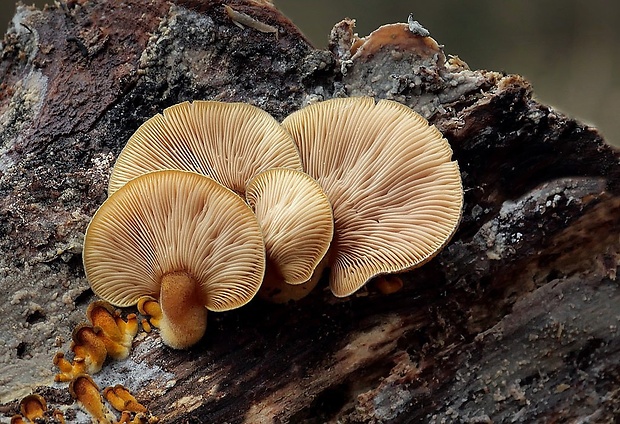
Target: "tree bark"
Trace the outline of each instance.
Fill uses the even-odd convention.
[[[230,0],[225,4],[277,29],[277,34],[234,22],[217,0],[151,0],[101,1],[71,0],[40,11],[21,5],[2,44],[0,99],[0,314],[0,411],[7,418],[17,411],[18,399],[33,388],[47,398],[50,408],[63,407],[70,423],[82,420],[63,383],[53,383],[52,355],[58,350],[67,351],[72,327],[84,320],[85,307],[93,298],[81,266],[81,244],[89,219],[105,198],[109,172],[125,142],[142,122],[169,105],[194,98],[249,102],[281,119],[309,102],[340,96],[367,95],[400,101],[426,116],[448,139],[460,166],[466,195],[462,224],[449,245],[432,261],[420,268],[400,275],[405,287],[395,294],[381,295],[370,283],[364,291],[346,299],[334,299],[323,282],[310,296],[295,304],[274,305],[255,300],[240,310],[210,315],[206,337],[190,351],[173,351],[162,345],[157,333],[140,334],[127,361],[110,362],[93,378],[102,386],[122,383],[162,422],[280,423],[539,422],[613,422],[620,415],[620,290],[616,278],[620,257],[620,156],[594,130],[532,99],[532,89],[521,76],[469,69],[461,60],[447,57],[433,41],[409,32],[360,48],[349,19],[334,26],[328,51],[314,49],[297,28],[265,0]]]

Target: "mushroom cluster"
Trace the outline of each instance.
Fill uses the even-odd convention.
[[[208,101],[183,102],[146,121],[132,136],[116,161],[109,183],[109,196],[94,216],[86,232],[83,255],[86,274],[95,294],[117,306],[137,305],[150,311],[152,325],[159,327],[163,342],[174,348],[186,348],[196,343],[205,333],[208,311],[224,311],[243,306],[257,294],[276,302],[302,298],[317,284],[324,268],[330,268],[330,289],[339,298],[354,293],[373,277],[414,268],[429,260],[449,241],[459,222],[463,198],[460,174],[448,142],[418,114],[396,102],[365,97],[327,100],[296,111],[280,124],[267,113],[249,104]]]
[[[101,396],[99,388],[90,375],[84,374],[80,374],[73,379],[69,385],[69,392],[80,408],[91,416],[93,422],[104,424],[155,424],[159,422],[159,418],[148,413],[147,408],[140,404],[132,394],[123,386],[119,384],[106,387],[103,391],[103,396]],[[115,415],[104,402],[104,399],[115,410],[122,413],[118,421]]]
[[[121,385],[106,387],[103,392],[103,397],[116,411],[121,412],[120,420],[107,408],[99,394],[99,389],[90,375],[100,372],[106,359],[121,360],[129,356],[134,338],[138,331],[138,318],[135,313],[130,313],[124,320],[120,311],[107,302],[99,300],[89,304],[86,313],[89,323],[83,323],[76,326],[72,334],[70,349],[73,354],[73,362],[69,361],[62,352],[56,352],[52,362],[61,371],[53,378],[58,382],[69,382],[68,389],[78,406],[92,417],[93,422],[104,424],[154,424],[158,422],[158,418],[149,413],[145,407],[138,402],[128,390]],[[14,417],[11,423],[23,423],[25,418],[33,422],[40,422],[34,418],[43,418],[46,413],[45,400],[36,394],[23,399],[20,408],[22,415]],[[65,423],[61,411],[54,410],[53,415],[58,422]]]
[[[97,301],[90,304],[87,309],[86,314],[90,323],[79,324],[73,331],[70,349],[73,353],[73,362],[68,361],[62,352],[57,352],[53,359],[54,365],[58,367],[61,372],[55,376],[55,381],[62,382],[70,381],[78,375],[85,373],[94,374],[101,370],[107,357],[117,360],[125,359],[129,355],[133,340],[138,330],[138,322],[135,314],[128,314],[126,322],[121,316],[108,302]]]

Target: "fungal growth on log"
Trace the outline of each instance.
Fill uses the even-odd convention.
[[[0,347],[0,421],[60,423],[105,422],[138,424],[200,422],[261,423],[541,422],[612,421],[617,418],[620,348],[618,334],[620,239],[620,155],[595,130],[534,99],[532,86],[522,76],[472,68],[452,55],[416,20],[384,25],[367,36],[358,36],[352,18],[335,24],[326,50],[314,48],[291,21],[266,0],[58,1],[42,10],[20,4],[0,47]],[[299,261],[304,271],[290,271]]]
[[[148,173],[129,181],[109,197],[94,216],[86,232],[83,256],[86,275],[95,293],[112,304],[124,307],[136,305],[143,296],[158,298],[162,314],[159,326],[162,338],[167,345],[179,349],[187,348],[200,340],[206,330],[208,309],[212,311],[224,311],[240,307],[252,299],[258,290],[264,274],[265,256],[263,237],[255,215],[243,200],[233,192],[210,178],[189,171],[167,170]]]
[[[196,100],[190,103],[184,102],[170,107],[148,120],[132,135],[116,161],[110,179],[108,191],[110,196],[128,181],[150,171],[173,169],[191,171],[208,176],[243,196],[247,183],[261,171],[276,167],[282,167],[301,170],[301,165],[295,145],[290,136],[272,116],[258,108],[248,104]]]
[[[438,253],[455,232],[461,216],[463,193],[458,164],[452,160],[452,150],[439,131],[418,114],[395,102],[383,100],[375,103],[374,99],[366,97],[330,100],[312,105],[292,114],[283,121],[283,125],[293,136],[298,145],[304,169],[323,187],[332,205],[334,216],[334,239],[329,251],[330,286],[333,293],[340,297],[351,295],[376,275],[407,270],[425,263]]]
[[[302,172],[284,168],[274,168],[260,173],[249,183],[246,192],[246,200],[256,215],[263,232],[267,259],[267,267],[264,280],[259,292],[264,298],[278,302],[290,300],[298,300],[294,293],[306,293],[312,289],[311,285],[318,283],[318,278],[312,279],[313,274],[322,261],[329,248],[333,235],[333,214],[328,198],[316,180]]]

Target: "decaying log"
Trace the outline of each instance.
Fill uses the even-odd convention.
[[[207,335],[199,345],[185,353],[164,348],[156,333],[139,335],[129,360],[109,363],[94,378],[102,386],[122,383],[163,422],[350,422],[612,422],[620,413],[620,290],[616,279],[620,255],[620,156],[592,129],[532,100],[531,86],[520,76],[470,70],[458,58],[447,58],[436,43],[400,28],[401,33],[379,33],[366,45],[353,34],[353,21],[343,20],[332,31],[329,51],[314,49],[297,29],[266,0],[230,0],[225,4],[277,29],[277,34],[235,24],[218,0],[149,0],[105,1],[71,0],[40,11],[21,5],[4,39],[0,67],[0,316],[0,411],[6,419],[17,412],[17,400],[32,389],[46,397],[50,408],[63,407],[70,423],[87,419],[72,403],[64,383],[53,383],[52,355],[67,348],[72,328],[84,319],[86,304],[93,299],[81,265],[81,245],[87,222],[105,197],[109,169],[131,133],[150,116],[177,102],[199,98],[249,102],[281,119],[307,103],[336,96],[369,95],[397,100],[422,113],[446,135],[460,164],[466,194],[463,220],[455,237],[440,255],[423,267],[400,275],[406,285],[394,295],[380,295],[372,286],[350,298],[337,300],[322,286],[297,304],[273,305],[256,300],[236,311],[211,315]]]

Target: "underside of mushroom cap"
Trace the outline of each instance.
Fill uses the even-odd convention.
[[[326,195],[318,183],[306,173],[286,168],[277,168],[264,171],[256,176],[248,185],[246,193],[247,202],[255,213],[263,232],[269,273],[269,265],[275,266],[286,284],[301,284],[309,280],[313,272],[328,250],[333,234],[333,217],[331,207]]]
[[[264,243],[259,225],[254,214],[244,201],[233,192],[210,178],[192,172],[169,170],[148,173],[130,181],[107,199],[94,216],[86,232],[83,255],[85,271],[94,293],[118,307],[133,305],[144,295],[159,297],[161,280],[164,275],[181,272],[191,277],[199,286],[203,303],[209,310],[222,311],[242,306],[256,294],[263,277],[265,266]]]
[[[182,102],[170,107],[145,122],[132,136],[116,161],[109,183],[108,194],[112,194],[128,181],[147,172],[165,169],[175,169],[191,171],[208,176],[239,194],[243,194],[248,181],[260,171],[276,167],[283,167],[301,170],[301,163],[294,143],[290,136],[270,114],[254,106],[243,103],[228,103],[213,101]]]
[[[375,275],[400,271],[419,266],[434,256],[447,242],[456,230],[460,218],[463,199],[462,184],[457,163],[451,160],[452,150],[439,131],[411,109],[393,101],[382,100],[377,103],[368,97],[329,100],[309,106],[288,116],[281,124],[290,132],[297,143],[305,170],[320,183],[331,202],[335,221],[334,236],[330,250],[330,286],[334,294],[340,297],[352,294]]]

